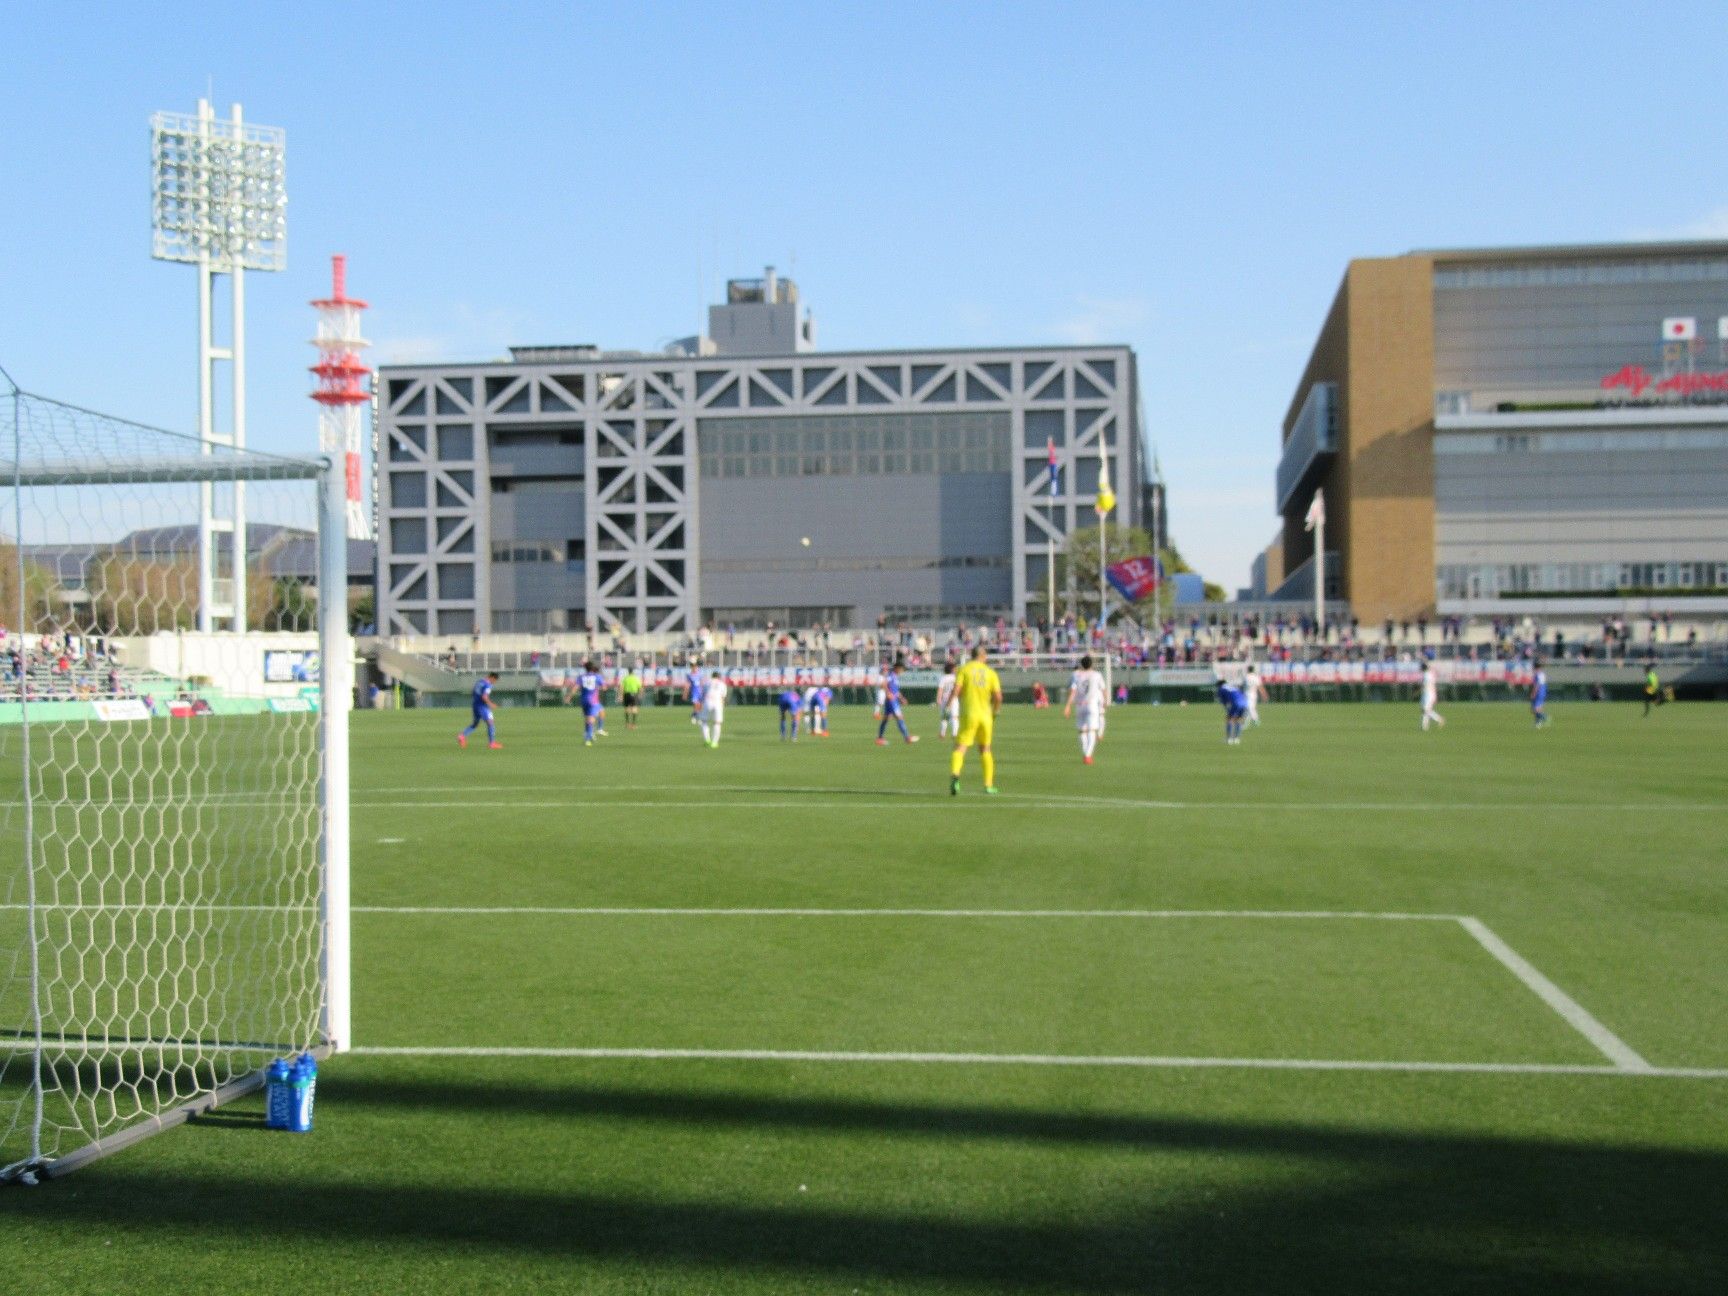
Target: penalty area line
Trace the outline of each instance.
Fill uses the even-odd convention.
[[[1590,1076],[1728,1080],[1728,1068],[1649,1068],[1638,1070],[1616,1065],[1327,1059],[1308,1059],[882,1051],[600,1047],[468,1046],[361,1046],[345,1050],[351,1056],[421,1058],[500,1058],[596,1060],[800,1062],[850,1064],[1066,1067],[1156,1070],[1163,1069],[1450,1074]]]
[[[987,919],[1143,919],[1355,920],[1376,921],[1445,922],[1461,921],[1458,915],[1390,912],[1303,910],[1014,909],[703,907],[429,906],[354,906],[351,911],[356,914],[482,916],[542,915],[555,916],[692,917],[855,917]]]
[[[1630,1073],[1650,1073],[1656,1069],[1580,1004],[1519,954],[1479,919],[1465,916],[1458,919],[1461,926],[1489,954],[1621,1070]]]

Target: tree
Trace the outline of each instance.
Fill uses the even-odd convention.
[[[375,595],[367,593],[355,600],[350,606],[348,619],[350,632],[358,632],[367,627],[375,626],[376,619]]]
[[[276,631],[304,631],[316,629],[316,601],[305,583],[293,578],[283,577],[272,582],[270,607],[262,624],[264,629]]]
[[[1099,574],[1099,527],[1081,528],[1072,533],[1056,556],[1056,594],[1058,615],[1070,610],[1096,615]],[[1107,524],[1104,528],[1105,566],[1138,556],[1153,554],[1153,538],[1146,528]],[[1160,558],[1166,576],[1191,570],[1176,548],[1172,546],[1163,550]],[[1028,592],[1030,605],[1042,609],[1046,589],[1041,586]],[[1116,609],[1127,607],[1150,609],[1148,605],[1127,605],[1112,591],[1108,591],[1110,603]]]
[[[19,593],[19,563],[17,547],[0,543],[0,624],[7,625],[24,634],[53,630],[57,624],[56,611],[60,589],[54,573],[40,564],[26,560],[23,569],[23,598],[21,603]]]
[[[155,559],[115,551],[105,555],[92,564],[87,581],[91,615],[95,628],[107,634],[146,635],[157,631],[191,629],[195,624],[199,590],[198,564],[194,558]]]

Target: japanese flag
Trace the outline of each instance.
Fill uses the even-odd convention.
[[[1695,317],[1668,317],[1663,320],[1662,330],[1664,339],[1670,341],[1693,341],[1697,335],[1697,326]]]

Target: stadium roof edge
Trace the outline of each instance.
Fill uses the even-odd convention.
[[[942,355],[1019,355],[1039,353],[1090,353],[1112,351],[1134,354],[1133,345],[1123,342],[1106,343],[969,347],[957,346],[879,350],[820,351],[765,355],[682,356],[647,353],[629,358],[607,358],[603,356],[563,361],[522,361],[507,357],[475,360],[424,361],[378,364],[378,370],[450,369],[503,366],[522,367],[553,365],[701,365],[721,367],[734,363],[820,363],[825,360]]]
[[[1609,243],[1537,245],[1477,248],[1414,249],[1404,255],[1429,257],[1438,263],[1544,260],[1588,260],[1642,258],[1653,256],[1682,257],[1703,255],[1728,256],[1728,240],[1711,239],[1707,240],[1661,240]]]

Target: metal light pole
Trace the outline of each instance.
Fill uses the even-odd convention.
[[[286,268],[284,138],[282,129],[245,124],[238,103],[227,121],[216,118],[208,100],[199,100],[197,115],[158,112],[151,118],[153,258],[198,266],[199,368],[199,433],[204,454],[246,446],[245,383],[244,270],[279,271]],[[247,629],[245,485],[237,481],[220,487],[207,481],[200,485],[198,630]],[[231,302],[228,345],[218,345],[214,335],[214,280],[221,273],[230,276]],[[232,405],[227,430],[217,429],[214,408],[217,363],[229,364]]]

